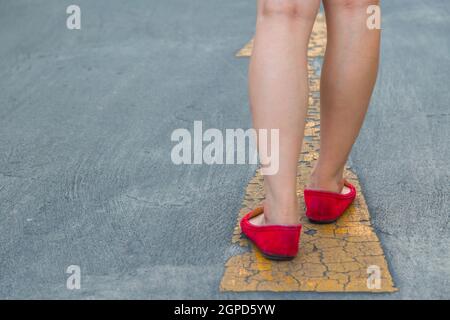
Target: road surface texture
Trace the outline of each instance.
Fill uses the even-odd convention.
[[[255,1],[231,0],[170,0],[160,1],[80,0],[75,3],[81,7],[81,30],[67,30],[66,9],[73,1],[41,0],[0,0],[0,298],[243,298],[274,299],[367,298],[450,298],[450,243],[449,239],[450,179],[450,116],[449,103],[450,1],[391,0],[383,2],[383,30],[382,63],[378,82],[367,119],[350,159],[350,165],[359,177],[371,214],[373,225],[381,241],[398,292],[386,294],[354,293],[319,293],[219,292],[225,261],[242,250],[230,242],[244,191],[255,170],[255,166],[235,165],[198,165],[176,166],[171,161],[171,133],[178,128],[192,129],[194,120],[202,120],[205,128],[249,128],[251,124],[246,91],[247,59],[235,59],[234,54],[254,35]],[[66,268],[78,264],[81,269],[81,290],[68,290]]]

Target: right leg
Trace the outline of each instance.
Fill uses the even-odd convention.
[[[299,216],[296,191],[296,182],[298,159],[301,149],[308,101],[307,50],[310,35],[320,4],[320,0],[258,0],[258,7],[256,31],[254,46],[249,72],[249,89],[251,107],[253,118],[253,125],[255,129],[279,129],[279,170],[277,174],[264,177],[266,200],[264,206],[264,214],[253,219],[252,224],[278,224],[287,225],[299,223]]]

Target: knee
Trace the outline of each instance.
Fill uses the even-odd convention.
[[[260,14],[265,17],[277,17],[285,19],[303,19],[314,20],[317,14],[320,4],[320,0],[261,0]]]

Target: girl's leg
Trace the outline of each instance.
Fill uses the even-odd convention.
[[[343,187],[343,172],[348,156],[361,128],[368,106],[377,75],[379,58],[380,30],[369,30],[366,22],[369,16],[367,10],[369,5],[379,5],[377,0],[323,0],[328,31],[328,40],[321,80],[321,145],[319,158],[311,175],[308,188],[346,193],[348,189]]]
[[[277,174],[264,177],[266,200],[264,206],[264,215],[259,216],[251,221],[255,224],[299,224],[299,216],[296,191],[297,164],[302,143],[308,99],[307,58],[307,47],[313,24],[320,5],[320,0],[258,0],[257,22],[254,47],[249,70],[249,92],[254,129],[279,129],[279,170]]]

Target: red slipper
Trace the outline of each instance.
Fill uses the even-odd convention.
[[[306,208],[306,215],[311,222],[320,224],[333,223],[341,216],[354,200],[356,196],[356,190],[354,186],[347,181],[343,184],[350,189],[350,193],[342,194],[331,192],[306,189],[304,191],[304,196]]]
[[[266,258],[274,260],[290,260],[297,256],[299,244],[300,234],[302,226],[300,224],[291,226],[277,225],[270,225],[258,226],[251,223],[249,220],[263,213],[264,209],[261,207],[255,209],[244,216],[240,222],[241,230],[256,246]]]

